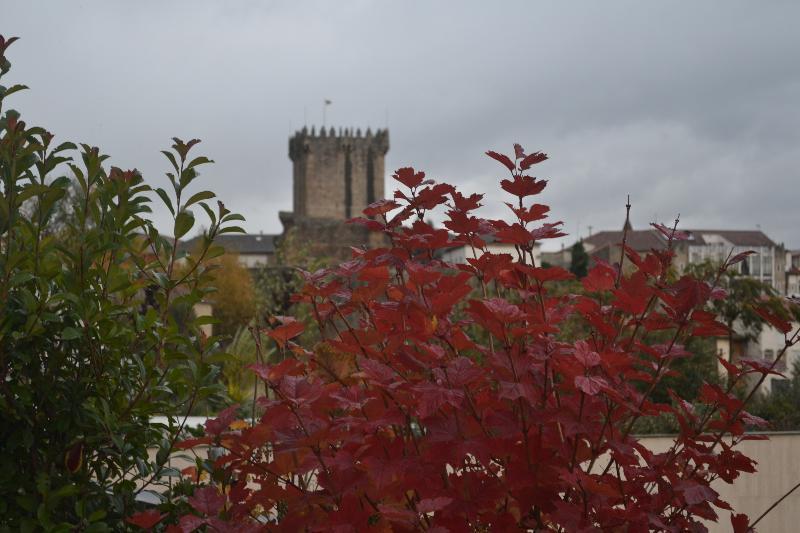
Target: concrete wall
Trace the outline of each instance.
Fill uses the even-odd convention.
[[[441,256],[441,260],[445,262],[457,264],[463,264],[467,263],[466,259],[470,257],[474,259],[483,255],[482,250],[475,250],[474,253],[471,247],[467,246],[462,246],[446,249]],[[499,243],[488,243],[487,250],[493,254],[510,254],[516,260],[518,254],[514,245]],[[537,266],[541,266],[542,256],[540,244],[536,243],[533,249],[533,255]]]
[[[768,441],[745,441],[737,449],[758,462],[757,472],[752,474],[744,474],[731,485],[721,482],[715,482],[712,486],[724,500],[728,501],[737,513],[745,513],[753,520],[800,481],[800,432],[771,433]],[[800,531],[800,488],[759,523],[757,531],[778,533]],[[673,441],[672,437],[666,436],[642,437],[641,442],[653,451],[664,451],[670,447]],[[728,512],[719,510],[720,522],[707,524],[711,532],[731,532],[731,527]]]
[[[712,485],[722,499],[730,503],[736,513],[745,513],[753,520],[800,481],[800,432],[769,433],[769,440],[745,441],[737,449],[757,462],[757,472],[752,474],[742,474],[732,486],[719,480]],[[800,489],[793,493],[759,523],[758,530],[763,533],[787,533],[800,531]],[[642,436],[639,440],[653,452],[664,452],[673,444],[673,436]],[[718,523],[706,523],[711,533],[731,531],[729,512],[717,509],[720,519]],[[176,459],[170,462],[170,466],[179,470],[194,463],[181,459]],[[196,427],[204,424],[206,417],[191,417],[187,421],[187,425]],[[196,452],[204,456],[209,452],[206,447],[200,447]],[[166,423],[165,419],[157,417],[159,422]],[[153,458],[156,450],[152,450]]]

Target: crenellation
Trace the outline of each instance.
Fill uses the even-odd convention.
[[[305,217],[338,220],[343,220],[360,215],[364,208],[384,195],[384,159],[389,147],[388,130],[380,129],[373,131],[368,127],[363,134],[361,128],[340,128],[338,134],[332,126],[320,128],[318,134],[312,125],[310,136],[306,127],[296,133],[289,141],[289,155],[293,163],[294,218]]]

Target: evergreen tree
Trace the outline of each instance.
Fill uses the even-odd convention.
[[[589,262],[589,257],[583,246],[582,241],[578,240],[571,248],[571,259],[570,270],[576,277],[581,278],[585,277],[587,275]]]

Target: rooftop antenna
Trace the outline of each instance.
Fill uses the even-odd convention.
[[[324,127],[326,124],[326,111],[328,106],[332,104],[332,101],[328,99],[324,99],[323,104],[323,115],[322,126]]]
[[[588,225],[588,236],[591,237],[592,235],[592,231],[593,227],[592,225]]]

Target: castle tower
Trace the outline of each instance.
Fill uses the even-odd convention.
[[[336,132],[332,127],[327,130],[323,127],[317,134],[313,127],[310,132],[305,127],[289,139],[289,156],[293,163],[293,218],[296,223],[300,218],[344,220],[361,215],[364,208],[371,203],[384,197],[384,158],[389,148],[388,130],[366,131],[347,129]]]

